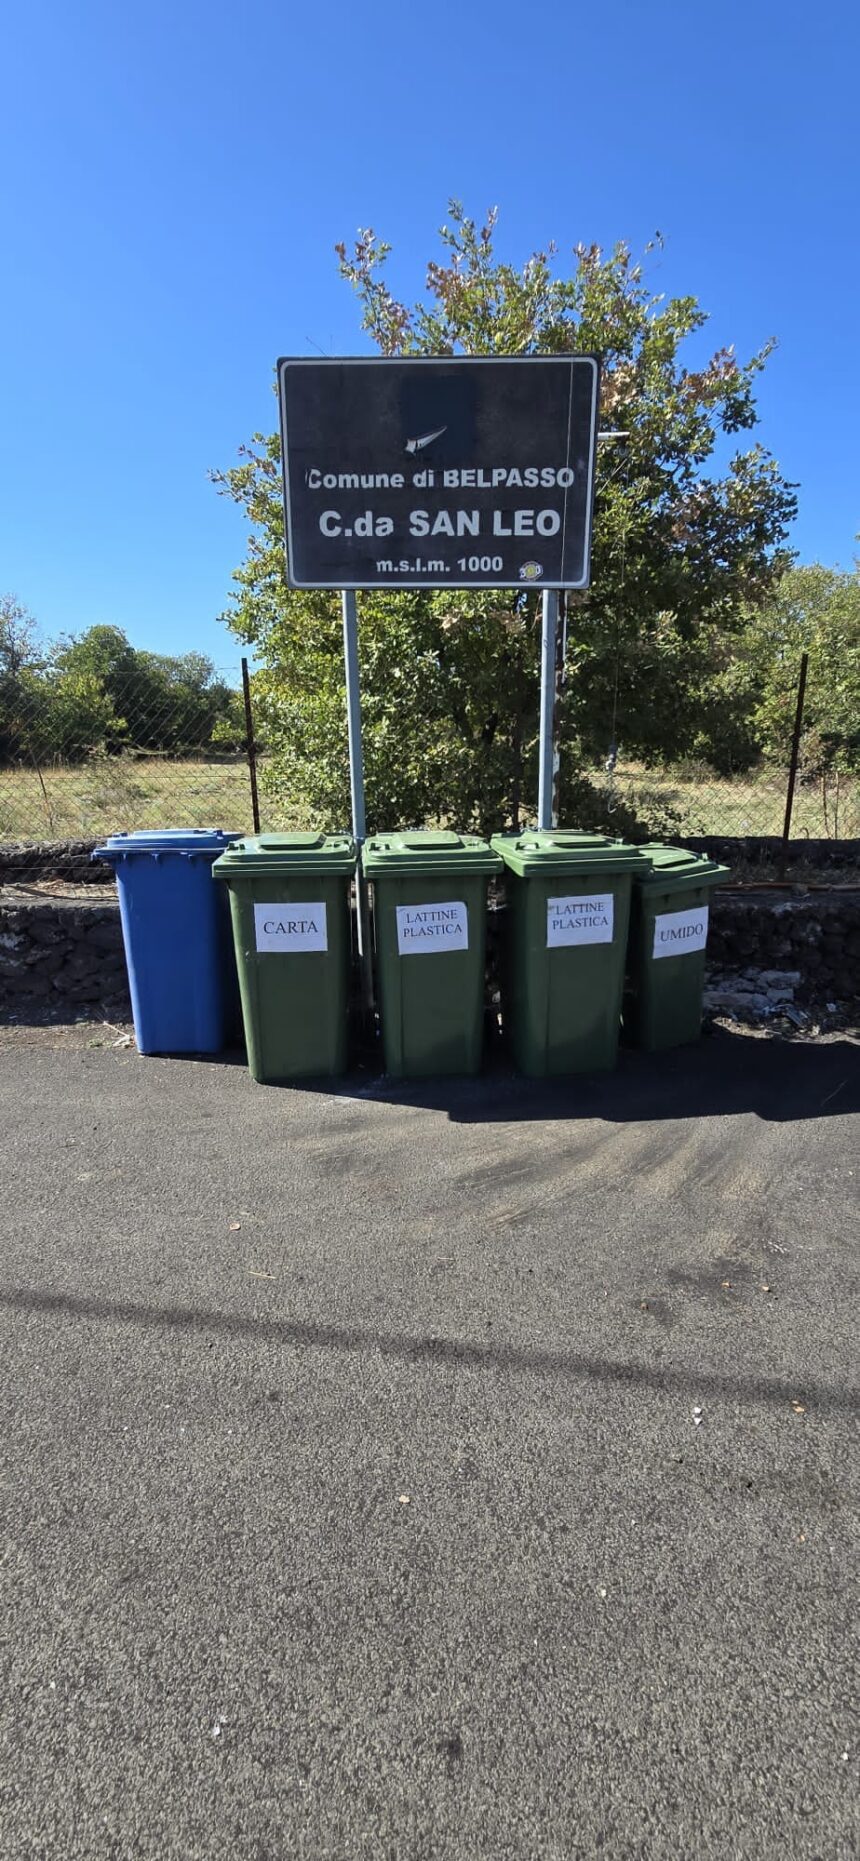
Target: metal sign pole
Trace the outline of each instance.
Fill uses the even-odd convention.
[[[561,706],[566,683],[567,615],[566,596],[560,592],[558,624],[556,630],[556,648],[555,681],[553,712],[553,781],[551,825],[554,830],[559,826],[561,789],[560,785],[561,769],[561,732],[560,728]]]
[[[360,856],[366,836],[366,825],[358,653],[357,601],[355,590],[342,590],[342,604],[352,823],[352,831],[359,853],[356,878],[357,929],[361,979],[362,1010],[368,1015],[373,1011],[372,971],[367,893]]]
[[[553,730],[556,672],[556,647],[558,624],[559,598],[557,590],[545,588],[542,599],[542,622],[538,817],[538,828],[543,830],[552,828],[553,794]]]
[[[350,779],[353,835],[358,845],[362,845],[366,835],[365,805],[357,637],[357,608],[356,595],[353,590],[343,590],[342,597],[343,631],[347,706]]]
[[[253,827],[254,835],[260,835],[260,819],[256,765],[256,748],[254,734],[252,705],[247,657],[242,656],[241,663],[246,729],[246,751],[250,781]]]

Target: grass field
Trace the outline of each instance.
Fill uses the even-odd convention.
[[[244,762],[167,762],[160,759],[117,758],[76,766],[0,769],[0,839],[37,842],[50,839],[85,838],[138,828],[214,826],[244,832],[252,831],[248,772]],[[709,773],[657,771],[627,765],[617,771],[611,787],[621,800],[632,801],[640,818],[666,832],[666,809],[679,817],[677,830],[692,834],[773,835],[782,833],[786,779],[781,771],[722,781]],[[820,785],[797,785],[792,828],[793,838],[860,838],[860,784],[843,780],[837,798],[832,784],[825,808]],[[271,829],[308,825],[299,805],[292,814],[275,814],[264,794],[260,795],[263,824]],[[607,787],[607,776],[601,771],[592,777],[601,788]]]
[[[656,817],[668,810],[679,817],[678,830],[694,835],[761,836],[782,835],[788,778],[784,771],[766,770],[731,779],[721,779],[708,770],[656,770],[630,765],[618,767],[613,782],[620,799],[631,802],[640,818],[647,820],[653,811]],[[820,781],[796,784],[791,831],[792,839],[846,839],[860,837],[860,782],[843,777],[838,784],[831,778],[825,795]],[[604,771],[592,777],[600,786],[608,783]]]
[[[118,757],[75,766],[46,766],[41,769],[0,769],[0,839],[30,841],[94,837],[111,832],[164,827],[212,827],[251,832],[252,822],[248,769],[244,762],[171,762],[156,758],[136,760]]]

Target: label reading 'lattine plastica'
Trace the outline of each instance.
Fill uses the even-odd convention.
[[[705,950],[707,940],[709,911],[707,905],[696,908],[656,915],[655,922],[653,950],[652,954],[655,959],[670,957]]]
[[[468,949],[468,915],[465,903],[461,901],[396,906],[398,949],[400,955],[415,954],[434,954]]]
[[[258,952],[269,953],[323,952],[328,950],[326,904],[319,902],[291,902],[267,903],[254,903],[256,947]]]
[[[547,899],[547,948],[611,942],[613,937],[614,903],[613,894],[582,894]]]

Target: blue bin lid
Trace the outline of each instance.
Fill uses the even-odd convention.
[[[240,836],[213,829],[178,829],[174,830],[142,830],[109,836],[103,845],[95,848],[92,855],[93,859],[135,855],[151,855],[167,853],[189,854],[210,852],[215,855]]]

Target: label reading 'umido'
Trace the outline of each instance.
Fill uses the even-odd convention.
[[[326,904],[321,902],[291,902],[267,903],[254,903],[256,948],[258,952],[269,953],[324,952],[328,950]]]
[[[613,894],[582,894],[547,899],[547,947],[557,947],[611,942],[613,937],[614,903]]]
[[[704,950],[706,946],[709,913],[707,905],[696,908],[656,915],[654,929],[653,958],[660,959]]]
[[[400,955],[415,954],[434,954],[468,949],[468,917],[466,905],[461,901],[396,906],[398,949]]]

